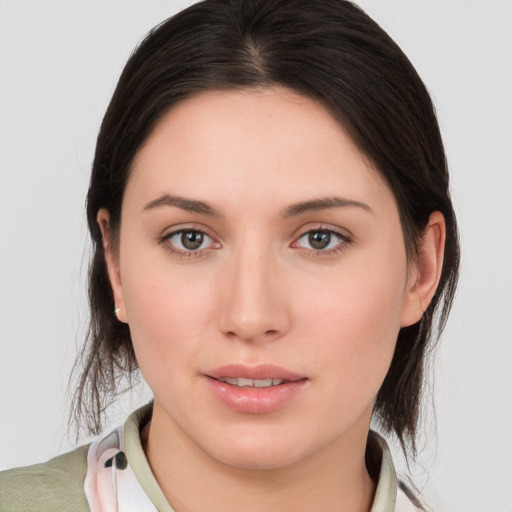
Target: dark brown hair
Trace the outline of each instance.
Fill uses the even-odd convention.
[[[436,295],[419,322],[400,331],[391,365],[377,397],[374,413],[385,431],[395,433],[404,448],[408,441],[414,455],[415,441],[426,360],[432,344],[444,326],[454,295],[458,276],[459,250],[457,227],[449,192],[447,164],[434,108],[426,88],[408,59],[387,34],[357,6],[343,0],[207,0],[193,5],[152,30],[134,52],[125,66],[103,121],[98,138],[87,200],[87,213],[93,248],[89,279],[89,295],[91,311],[89,337],[76,367],[81,369],[78,389],[74,397],[72,414],[93,434],[101,429],[103,411],[117,396],[123,376],[132,376],[137,366],[128,325],[117,321],[113,313],[114,303],[106,268],[101,233],[96,219],[99,208],[109,209],[113,236],[118,232],[123,195],[134,157],[163,115],[179,101],[204,91],[242,89],[280,85],[321,102],[350,134],[355,143],[386,180],[396,199],[409,258],[413,261],[430,215],[435,210],[445,217],[447,233],[443,269]]]

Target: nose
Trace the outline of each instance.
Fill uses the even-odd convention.
[[[290,326],[290,314],[285,274],[272,250],[254,250],[247,247],[238,251],[225,262],[226,267],[220,287],[220,294],[219,329],[228,337],[248,342],[255,343],[275,340],[287,332]]]

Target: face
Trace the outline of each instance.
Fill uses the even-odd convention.
[[[129,324],[138,363],[155,397],[155,421],[161,421],[215,460],[238,467],[255,468],[280,467],[366,437],[375,397],[390,365],[399,329],[414,317],[410,288],[416,276],[409,272],[399,216],[392,192],[355,146],[340,125],[318,104],[283,88],[237,92],[214,92],[187,99],[165,115],[137,156],[124,196],[118,252],[109,258],[109,270],[120,320]],[[108,214],[100,212],[100,223],[108,222]]]

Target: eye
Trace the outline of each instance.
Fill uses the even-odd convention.
[[[181,229],[183,230],[176,231],[169,234],[164,237],[163,241],[171,250],[173,252],[185,254],[189,253],[199,252],[204,249],[212,248],[216,245],[212,238],[202,231],[190,229]]]
[[[339,250],[343,244],[349,241],[347,237],[333,230],[325,229],[314,229],[303,234],[294,245],[299,247],[316,251],[329,252]]]

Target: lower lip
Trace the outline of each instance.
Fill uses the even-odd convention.
[[[279,385],[262,388],[250,387],[241,387],[235,386],[207,377],[207,381],[214,396],[231,409],[238,412],[256,414],[270,413],[279,409],[287,404],[296,396],[306,383],[307,379],[287,382]]]

